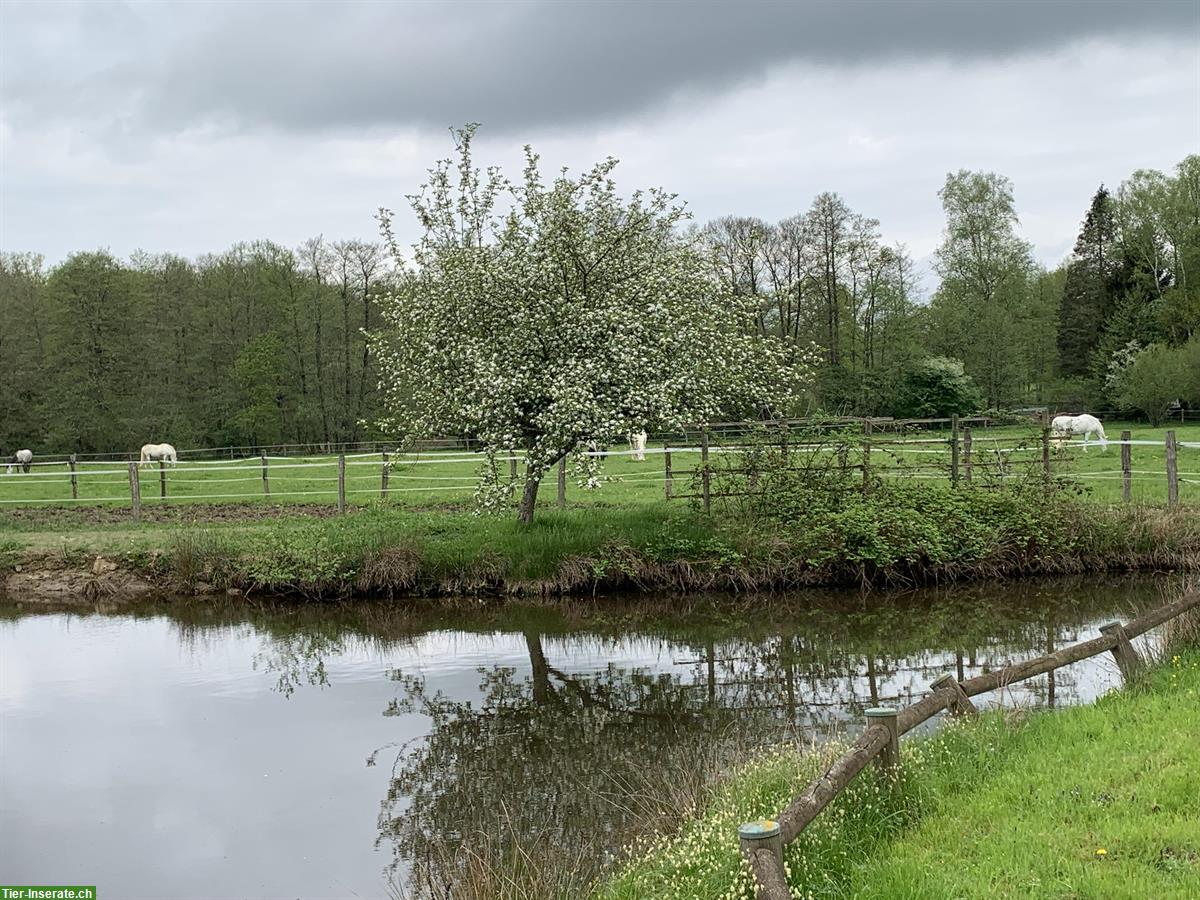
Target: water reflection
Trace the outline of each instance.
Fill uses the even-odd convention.
[[[1127,603],[1128,596],[1113,594],[1084,608],[1058,590],[1043,593],[1032,589],[998,604],[987,593],[953,591],[932,597],[924,594],[851,610],[782,603],[772,609],[760,634],[720,626],[665,633],[639,649],[621,640],[608,647],[615,659],[593,670],[572,661],[602,654],[603,636],[547,634],[527,626],[520,634],[529,659],[521,674],[512,665],[479,669],[479,697],[455,699],[401,668],[388,673],[401,689],[384,714],[418,714],[431,724],[427,739],[399,754],[380,818],[380,840],[394,844],[399,865],[416,861],[439,870],[424,886],[432,895],[456,877],[457,848],[507,835],[539,847],[591,846],[599,860],[652,819],[673,815],[681,799],[696,798],[704,774],[720,771],[758,746],[855,734],[869,705],[911,703],[925,695],[930,681],[948,670],[967,678],[1079,639]],[[1100,660],[1081,669],[1011,686],[1003,696],[984,697],[983,703],[1049,705],[1089,700],[1111,684],[1112,669]],[[655,653],[651,665],[623,664],[617,659]],[[697,777],[674,782],[681,771]]]
[[[118,652],[72,682],[31,664],[0,681],[8,738],[0,749],[6,785],[19,765],[26,780],[0,800],[0,841],[27,856],[30,875],[50,864],[54,851],[23,823],[32,806],[65,800],[52,766],[35,751],[56,738],[47,723],[68,715],[78,694],[104,713],[104,725],[90,731],[99,779],[110,779],[105,802],[153,803],[157,815],[182,773],[170,763],[181,726],[161,712],[137,717],[140,739],[105,757],[113,733],[130,726],[129,696],[158,689],[141,707],[184,702],[210,726],[190,734],[185,772],[194,787],[262,811],[264,821],[322,822],[321,829],[284,836],[233,821],[225,808],[206,822],[159,827],[151,836],[85,821],[98,851],[88,859],[90,880],[121,896],[208,896],[225,880],[238,896],[380,896],[399,883],[418,895],[445,896],[468,852],[518,839],[527,846],[572,848],[595,868],[646,822],[671,815],[699,796],[704,781],[755,747],[856,732],[866,706],[920,699],[932,679],[949,670],[964,678],[1095,635],[1098,624],[1158,603],[1179,589],[1177,581],[1144,578],[1101,583],[1073,581],[963,587],[851,598],[812,594],[769,600],[610,602],[538,609],[461,607],[447,610],[375,605],[253,608],[196,601],[108,617],[55,615],[56,631],[40,637],[25,610],[5,610],[12,624],[0,630],[0,657],[78,652],[94,622]],[[1101,658],[1019,685],[984,702],[1049,705],[1089,701],[1116,681],[1114,667]],[[192,889],[168,872],[129,877],[129,860],[142,858],[144,840],[190,843],[201,826],[223,845],[236,838],[257,853],[204,853],[174,866],[198,878]],[[127,661],[155,642],[164,624],[187,663],[155,668],[157,685]],[[288,858],[320,858],[320,876],[263,863],[273,850]],[[267,793],[264,757],[294,758],[294,767],[269,774],[286,782]],[[245,747],[261,749],[263,758],[246,758]],[[204,805],[191,795],[179,807]]]

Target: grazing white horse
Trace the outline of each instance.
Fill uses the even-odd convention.
[[[12,475],[15,467],[20,466],[24,473],[29,473],[33,455],[32,451],[28,449],[22,449],[15,452],[10,458],[6,467],[6,474]]]
[[[1052,431],[1059,440],[1071,435],[1078,434],[1083,434],[1083,449],[1086,453],[1088,442],[1088,437],[1092,435],[1096,436],[1100,443],[1102,450],[1107,448],[1107,439],[1101,422],[1095,417],[1089,414],[1082,414],[1075,416],[1056,416],[1051,423]]]
[[[629,434],[628,438],[631,449],[633,452],[633,459],[637,461],[645,461],[645,452],[648,436],[645,431],[640,431]]]
[[[160,460],[175,465],[177,461],[176,449],[170,443],[162,443],[160,444],[146,444],[141,447],[140,456],[140,463]]]

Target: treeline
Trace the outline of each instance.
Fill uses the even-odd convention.
[[[0,448],[30,447],[57,451],[125,451],[149,441],[169,441],[184,447],[351,441],[369,436],[361,423],[377,417],[377,375],[363,331],[377,326],[376,298],[387,280],[387,258],[380,245],[355,241],[329,243],[317,238],[294,251],[268,242],[237,245],[228,251],[191,261],[177,256],[139,254],[124,262],[103,251],[79,253],[49,271],[33,253],[0,255],[0,367],[5,387],[0,393]]]
[[[758,328],[801,346],[818,345],[820,361],[807,410],[901,416],[943,415],[1038,404],[1135,412],[1156,420],[1177,402],[1200,410],[1200,156],[1189,155],[1171,174],[1138,170],[1113,193],[1101,186],[1086,209],[1073,254],[1055,270],[1040,268],[1020,234],[1012,183],[999,175],[965,171],[949,175],[940,194],[947,225],[932,264],[941,281],[927,297],[909,251],[883,237],[879,221],[853,210],[835,193],[822,193],[805,212],[774,224],[750,217],[723,217],[693,231],[711,261],[713,280],[758,302]],[[78,253],[50,270],[36,254],[0,253],[0,452],[26,446],[59,451],[122,451],[165,439],[183,447],[343,442],[377,437],[369,424],[381,415],[375,364],[363,332],[379,327],[379,295],[389,287],[390,258],[381,245],[357,241],[327,242],[318,237],[293,250],[263,241],[195,259],[139,254],[124,262],[105,252]]]
[[[813,399],[823,410],[864,414],[931,415],[1043,404],[1136,412],[1157,420],[1174,402],[1200,408],[1200,158],[1189,156],[1171,173],[1136,171],[1113,196],[1101,185],[1086,212],[1073,255],[1053,271],[1036,264],[1031,245],[1020,237],[1012,183],[997,174],[961,171],[948,176],[940,195],[947,223],[932,265],[941,281],[931,297],[923,298],[908,250],[882,239],[879,221],[851,210],[838,194],[822,193],[806,212],[773,224],[751,217],[723,217],[698,230],[710,250],[715,276],[738,294],[759,298],[759,329],[799,343],[815,342],[823,357]]]

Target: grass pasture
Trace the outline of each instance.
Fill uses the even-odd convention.
[[[269,496],[264,493],[261,460],[257,457],[230,460],[181,460],[176,467],[147,464],[138,468],[142,505],[202,503],[211,504],[263,503],[303,505],[337,504],[338,461],[336,456],[316,457],[270,457],[268,462]],[[77,467],[78,500],[72,500],[69,467],[66,463],[35,464],[29,474],[0,475],[0,508],[29,506],[130,505],[130,489],[126,462],[78,462]],[[388,476],[388,504],[421,508],[471,503],[482,458],[476,454],[443,451],[393,459]],[[568,480],[568,496],[573,504],[638,505],[663,499],[662,456],[648,454],[645,462],[636,462],[628,456],[613,456],[605,466],[607,479],[601,488],[586,490]],[[346,492],[348,505],[366,505],[381,501],[382,456],[376,453],[346,455]],[[543,484],[541,502],[553,505],[556,497],[555,472]],[[160,474],[166,474],[167,498],[160,498]],[[501,470],[507,476],[507,463],[502,463]]]
[[[269,503],[314,506],[336,504],[338,477],[336,456],[269,458],[270,497],[264,495],[261,460],[256,457],[234,460],[186,460],[166,469],[167,498],[160,498],[160,472],[156,463],[139,467],[142,505]],[[0,523],[7,509],[80,506],[127,507],[131,502],[126,462],[79,462],[77,471],[78,499],[72,501],[68,464],[36,461],[29,474],[0,475]],[[476,454],[444,451],[396,458],[389,473],[387,504],[415,508],[469,506],[481,458]],[[624,446],[614,447],[604,466],[605,479],[599,488],[586,489],[568,475],[567,497],[570,507],[607,506],[636,507],[664,503],[664,466],[661,442],[651,442],[644,462],[634,461]],[[873,439],[871,458],[873,472],[885,478],[949,479],[950,455],[947,432],[920,432],[902,437],[880,434]],[[973,430],[973,464],[975,480],[1009,478],[1040,470],[1041,450],[1036,428],[1006,426]],[[1082,497],[1104,503],[1121,502],[1121,448],[1111,445],[1105,450],[1071,443],[1054,449],[1052,472],[1077,484]],[[1133,441],[1149,441],[1132,447],[1132,496],[1135,502],[1158,504],[1166,502],[1165,429],[1138,424],[1112,422],[1106,427],[1111,439],[1130,429]],[[381,500],[382,457],[378,454],[347,455],[346,490],[349,505],[370,505]],[[1180,500],[1200,503],[1200,425],[1176,426]],[[693,474],[701,459],[696,440],[688,448],[672,448],[673,485],[676,496],[699,492]],[[556,503],[556,479],[553,471],[541,487],[540,503],[548,506]],[[714,441],[712,465],[718,469],[733,456]],[[849,466],[861,466],[862,450],[853,445],[846,455]],[[808,453],[834,455],[829,444]]]

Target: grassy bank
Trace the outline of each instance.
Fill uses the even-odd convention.
[[[0,566],[79,567],[98,554],[123,560],[127,567],[163,586],[183,591],[227,588],[318,597],[428,595],[459,593],[553,595],[622,590],[755,590],[864,583],[899,584],[970,578],[1196,566],[1200,561],[1200,518],[1193,510],[1085,504],[1065,491],[1046,497],[1038,486],[996,490],[949,487],[919,482],[881,483],[868,497],[837,484],[814,490],[806,485],[781,491],[769,512],[724,511],[706,515],[688,505],[547,510],[529,527],[452,508],[409,509],[381,506],[356,510],[345,516],[284,515],[189,522],[187,518],[143,523],[72,522],[65,511],[40,526],[34,518],[0,536]]]
[[[1094,705],[1056,712],[987,714],[979,722],[950,726],[934,737],[904,742],[905,782],[892,787],[867,771],[787,850],[788,878],[797,896],[931,898],[956,897],[1192,897],[1200,880],[1200,826],[1195,803],[1200,794],[1200,769],[1192,759],[1200,730],[1193,710],[1200,693],[1200,651],[1191,648],[1174,656],[1129,690],[1109,694]],[[735,826],[741,821],[776,814],[808,779],[822,770],[833,750],[821,752],[785,751],[756,762],[726,783],[700,817],[635,853],[632,864],[596,892],[605,900],[754,896],[738,857]]]

